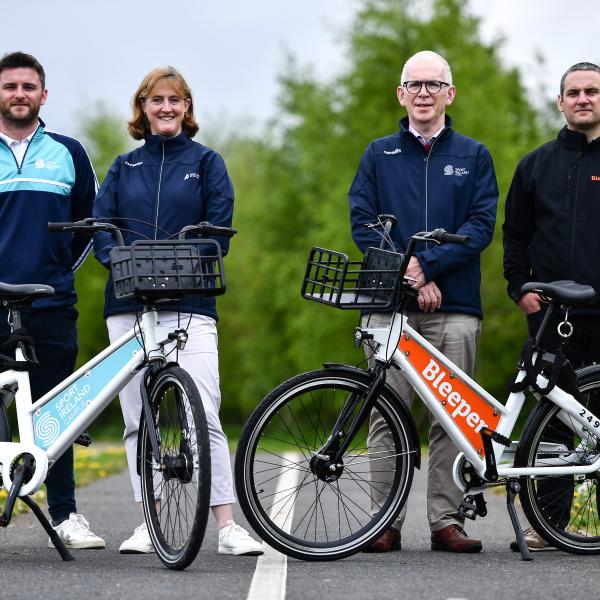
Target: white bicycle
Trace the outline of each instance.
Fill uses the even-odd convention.
[[[369,371],[341,364],[326,364],[324,370],[303,373],[281,384],[266,397],[250,417],[239,443],[235,467],[238,497],[248,521],[264,540],[283,553],[305,560],[332,560],[353,554],[377,539],[392,523],[407,500],[415,467],[421,466],[419,437],[410,411],[385,380],[388,368],[399,368],[459,449],[453,472],[455,484],[465,493],[459,511],[468,518],[487,514],[483,492],[491,486],[506,485],[507,505],[524,561],[530,557],[513,503],[518,492],[526,516],[537,532],[551,544],[566,551],[582,554],[600,554],[600,524],[598,483],[600,471],[600,366],[594,364],[575,373],[561,352],[550,354],[543,350],[543,338],[552,312],[559,310],[566,314],[560,332],[567,337],[572,329],[568,319],[569,308],[594,302],[594,289],[571,282],[527,283],[523,291],[537,291],[548,303],[548,311],[535,341],[526,348],[506,405],[498,401],[436,349],[409,325],[403,307],[417,293],[403,276],[417,242],[467,244],[468,238],[439,230],[413,235],[404,254],[369,247],[362,262],[349,261],[345,254],[315,247],[310,254],[302,291],[304,298],[339,308],[381,312],[391,309],[388,327],[356,329],[355,342],[369,344],[375,353],[375,364]],[[520,441],[509,440],[529,390],[540,402],[529,416]],[[377,445],[369,441],[369,421],[374,412],[390,431],[389,443]],[[383,217],[387,240],[392,221]]]
[[[199,393],[190,375],[175,364],[177,351],[183,349],[188,336],[185,329],[172,330],[161,326],[158,308],[165,301],[176,301],[186,293],[217,295],[226,292],[220,244],[212,239],[185,239],[186,234],[232,236],[236,230],[203,223],[183,229],[178,240],[134,242],[131,246],[124,246],[120,231],[113,224],[87,219],[76,223],[49,223],[50,231],[111,231],[117,240],[117,246],[111,250],[111,265],[117,298],[132,296],[144,307],[133,329],[112,344],[37,401],[32,403],[28,371],[36,365],[34,346],[23,340],[20,311],[38,298],[53,294],[54,290],[46,285],[11,285],[0,282],[0,303],[8,312],[15,357],[0,356],[0,486],[9,490],[0,526],[9,525],[17,497],[29,506],[45,529],[64,560],[74,559],[30,495],[43,484],[49,468],[86,429],[127,383],[141,370],[146,369],[140,388],[143,404],[138,443],[138,471],[141,477],[144,514],[150,535],[160,560],[170,569],[183,569],[193,561],[202,543],[209,510],[210,484],[210,454],[207,424]],[[15,400],[19,442],[12,442],[7,407]]]

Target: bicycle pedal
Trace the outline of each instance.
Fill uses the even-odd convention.
[[[89,447],[92,443],[92,439],[91,436],[87,430],[83,432],[79,435],[79,436],[74,442],[74,443],[85,447]]]
[[[458,508],[458,514],[471,520],[475,520],[477,516],[483,517],[487,515],[486,503],[483,497],[483,494],[480,493],[473,496],[469,495],[465,496]]]

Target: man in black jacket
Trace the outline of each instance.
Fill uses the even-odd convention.
[[[592,285],[600,295],[600,269],[597,264],[600,253],[600,66],[584,62],[571,66],[561,78],[558,110],[564,114],[567,123],[554,140],[543,145],[523,158],[518,165],[507,198],[504,226],[504,275],[508,282],[508,293],[527,317],[529,334],[532,338],[538,330],[545,312],[540,297],[534,293],[521,294],[522,284],[531,281],[573,280],[578,283]],[[600,302],[593,306],[573,311],[569,318],[575,329],[564,349],[574,367],[600,361]],[[562,342],[555,329],[562,315],[556,314],[544,338],[544,346],[548,349],[557,348]],[[529,528],[525,533],[530,550],[548,549],[548,544]],[[572,491],[561,490],[554,482],[555,505],[563,504],[563,512],[568,513],[567,502]],[[510,548],[517,549],[516,542]]]

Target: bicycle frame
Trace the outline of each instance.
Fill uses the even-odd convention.
[[[383,328],[361,328],[373,338],[376,346],[375,359],[380,362],[390,361],[399,367],[405,377],[454,442],[462,454],[474,467],[478,475],[485,480],[486,465],[484,448],[480,430],[484,427],[494,430],[506,438],[510,437],[525,400],[524,392],[510,393],[505,406],[494,398],[410,326],[406,314],[390,314],[390,326]],[[585,439],[585,432],[589,431],[600,437],[600,420],[586,409],[570,394],[556,386],[545,397],[562,409],[561,418],[569,427],[575,427],[580,436]],[[499,463],[507,447],[493,441],[493,449],[499,476],[509,478],[531,475],[542,475],[583,474],[600,470],[600,456],[588,465],[521,468]],[[541,374],[536,381],[540,387],[546,386],[548,382]],[[525,377],[525,371],[520,369],[516,380],[521,382]],[[568,458],[562,457],[560,462],[563,466]],[[576,456],[577,449],[568,451]]]
[[[32,404],[28,372],[10,370],[0,373],[0,389],[15,384],[17,388],[15,396],[19,442],[0,442],[0,465],[4,487],[10,489],[12,481],[9,467],[20,454],[29,453],[36,459],[36,467],[32,479],[21,487],[19,496],[26,496],[38,490],[46,478],[47,470],[94,420],[128,382],[148,363],[155,360],[166,362],[164,347],[168,342],[171,329],[160,326],[157,311],[145,310],[142,315],[140,325],[133,328],[37,401]],[[16,360],[23,361],[23,352],[18,347],[15,352]]]

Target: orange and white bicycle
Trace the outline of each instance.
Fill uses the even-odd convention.
[[[237,451],[235,469],[239,502],[250,524],[265,541],[287,555],[306,560],[332,560],[352,555],[376,539],[389,527],[405,503],[411,487],[414,467],[420,467],[420,444],[415,424],[404,403],[386,382],[386,370],[398,367],[459,448],[453,472],[456,485],[465,493],[459,511],[469,519],[487,514],[483,493],[490,486],[505,485],[507,493],[507,505],[523,560],[530,559],[513,501],[518,493],[528,521],[543,538],[558,548],[577,554],[600,554],[599,476],[600,472],[600,364],[574,371],[561,352],[549,353],[542,348],[551,313],[561,311],[566,315],[558,330],[563,337],[570,336],[569,308],[594,302],[595,289],[571,282],[529,283],[524,291],[537,291],[548,303],[547,314],[535,340],[527,344],[506,404],[499,402],[409,326],[403,307],[416,293],[404,275],[417,242],[468,244],[468,238],[440,230],[413,235],[404,254],[369,247],[362,262],[349,261],[345,254],[316,247],[310,252],[302,293],[305,298],[339,308],[374,312],[391,311],[388,327],[356,329],[355,342],[369,344],[375,353],[374,366],[367,370],[340,364],[325,364],[325,368],[296,376],[275,388],[253,412],[244,430]],[[527,419],[520,441],[509,441],[528,392],[540,400]],[[386,443],[370,442],[369,427],[374,412],[389,430]],[[387,240],[392,221],[385,215],[379,218]]]

